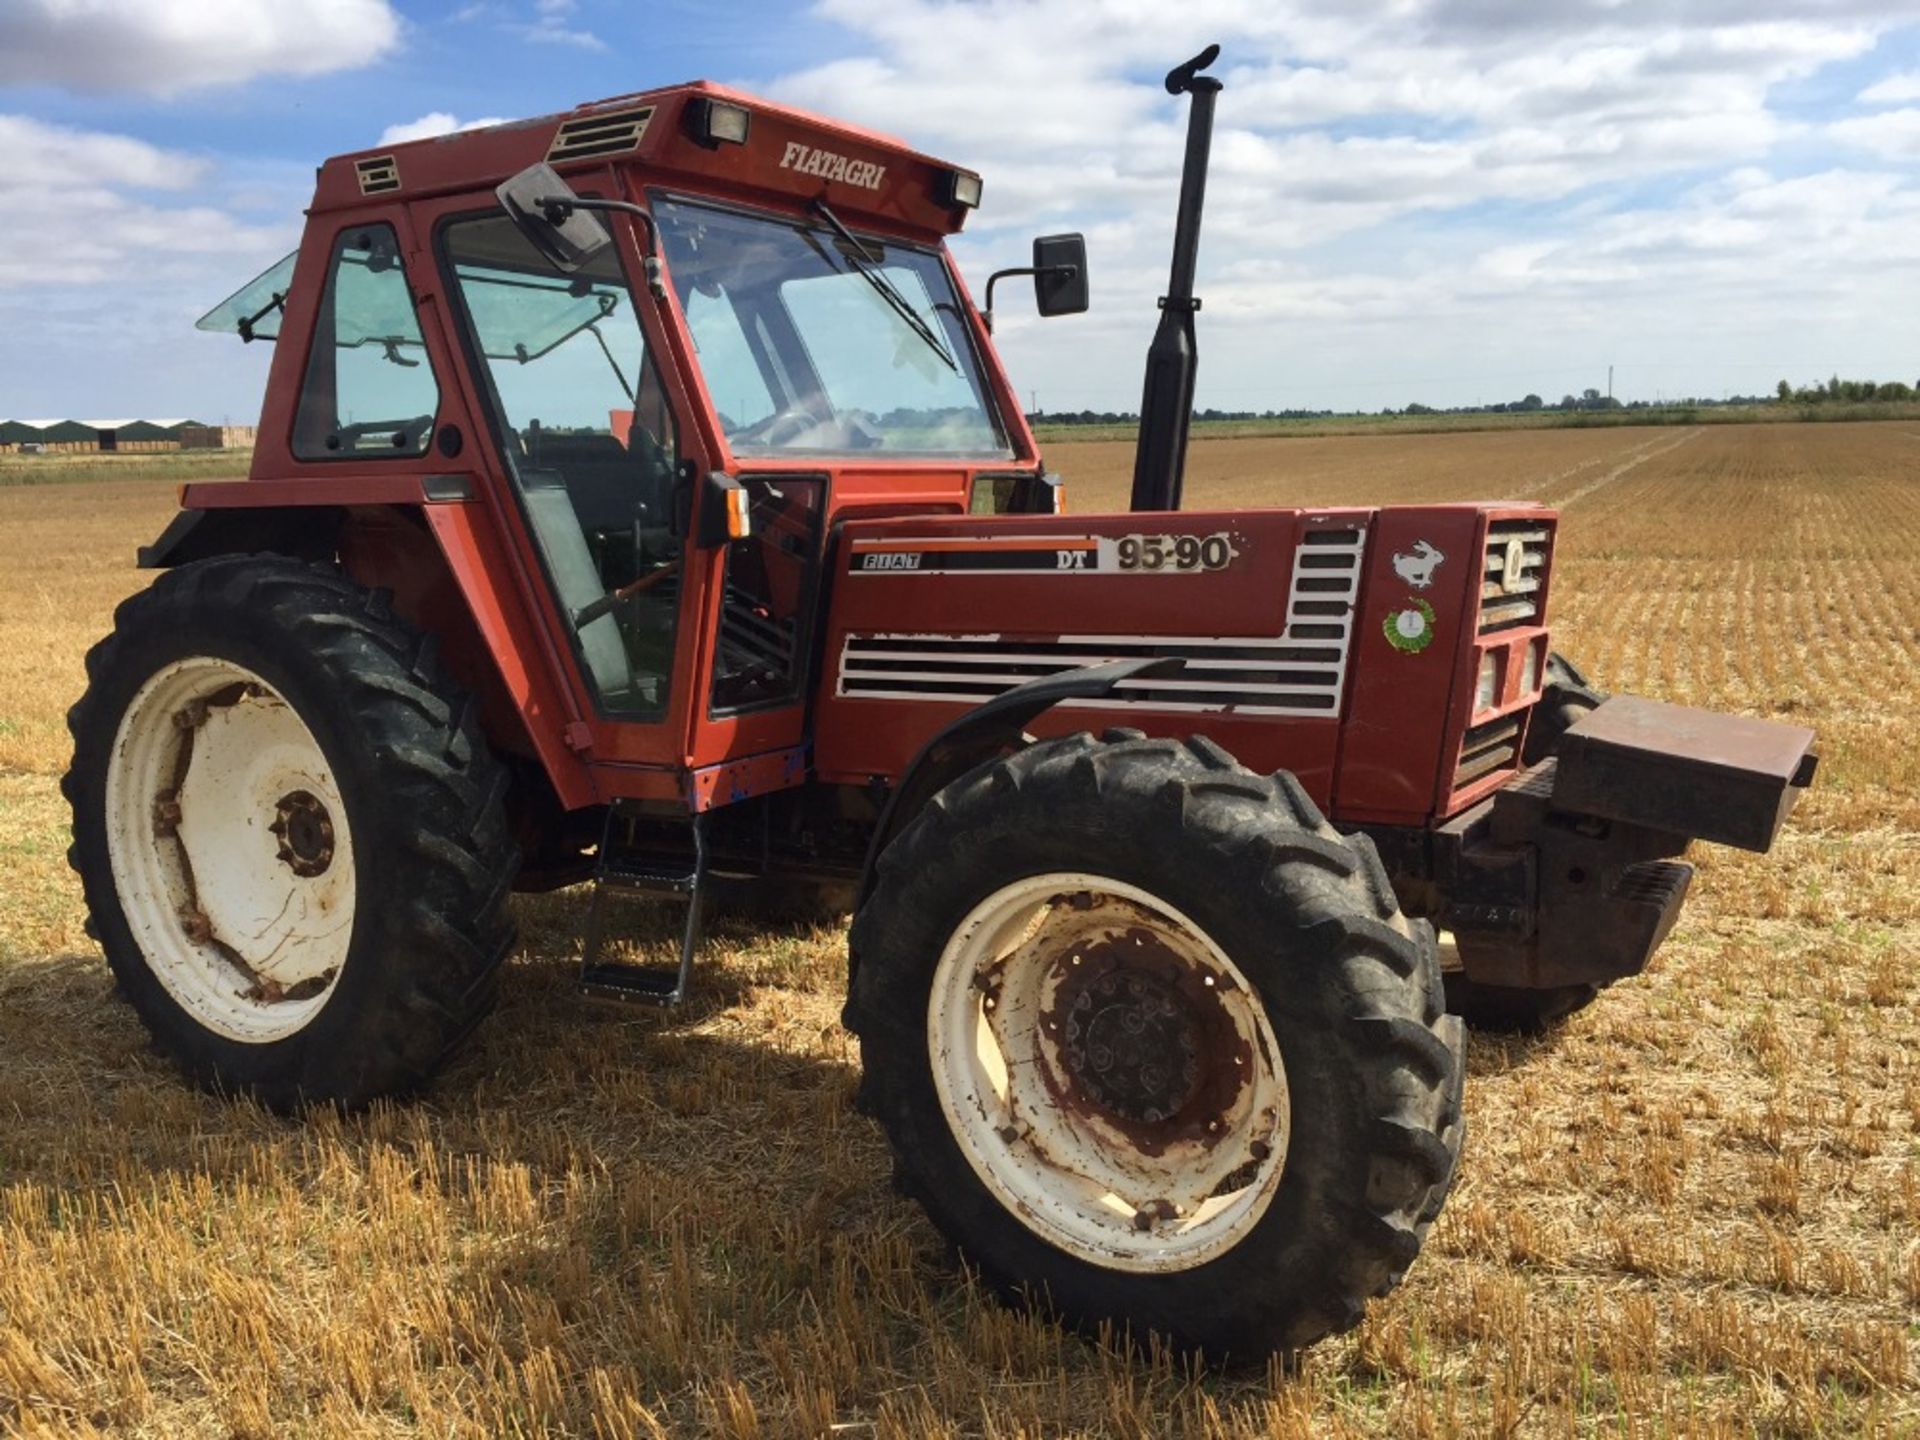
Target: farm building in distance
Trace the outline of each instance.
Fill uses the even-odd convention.
[[[208,425],[189,419],[102,418],[82,420],[58,419],[0,419],[0,454],[130,453],[191,449],[249,448],[255,443],[255,426]]]

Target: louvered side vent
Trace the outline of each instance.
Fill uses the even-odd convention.
[[[560,125],[546,158],[550,164],[632,151],[643,137],[654,111],[651,106],[638,109],[600,113],[566,121]]]
[[[1328,646],[1334,653],[1329,681],[1334,702],[1333,711],[1338,709],[1353,638],[1359,582],[1365,547],[1364,529],[1307,530],[1296,547],[1283,638],[1289,642]]]
[[[1339,712],[1352,637],[1364,531],[1351,529],[1310,532],[1297,549],[1285,631],[1279,638],[1069,635],[1053,639],[1004,638],[998,635],[875,634],[847,636],[840,656],[836,692],[840,697],[981,703],[1029,680],[1085,666],[1125,659],[1176,657],[1186,662],[1178,675],[1120,681],[1111,700],[1070,702],[1081,706],[1335,718]]]
[[[1551,535],[1549,529],[1535,521],[1496,521],[1490,526],[1484,563],[1479,630],[1481,634],[1538,622],[1541,593],[1548,569]]]
[[[1496,771],[1514,766],[1518,755],[1523,714],[1502,717],[1468,729],[1464,737],[1454,779],[1454,789],[1459,790]]]
[[[391,155],[360,160],[355,164],[361,193],[368,196],[397,191],[402,187],[396,160]]]
[[[1277,640],[1171,637],[1063,636],[1056,640],[1006,640],[994,635],[883,634],[848,636],[841,654],[837,690],[842,697],[983,702],[1029,680],[1119,659],[1178,657],[1187,662],[1177,676],[1121,681],[1112,700],[1070,702],[1103,707],[1140,706],[1161,710],[1334,717],[1337,712],[1342,656],[1335,646],[1294,645]]]

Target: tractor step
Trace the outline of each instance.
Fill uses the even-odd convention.
[[[671,863],[654,860],[630,860],[614,856],[596,874],[596,883],[602,887],[629,893],[658,896],[684,895],[692,893],[701,879],[700,872],[684,870]]]
[[[689,824],[691,859],[661,859],[656,853],[637,854],[617,843],[616,824],[625,818],[617,805],[608,813],[585,931],[579,986],[581,993],[593,998],[670,1007],[679,1005],[686,997],[704,926],[704,884],[708,875],[704,814],[694,815]],[[614,898],[676,898],[687,906],[677,967],[631,965],[601,959],[606,942],[609,902]]]

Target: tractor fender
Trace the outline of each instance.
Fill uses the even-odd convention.
[[[481,702],[485,730],[494,747],[535,760],[563,811],[581,809],[601,801],[591,775],[569,738],[581,720],[538,637],[537,622],[513,587],[500,580],[513,572],[504,542],[490,516],[473,498],[471,488],[411,476],[338,486],[309,481],[186,486],[182,509],[154,542],[137,552],[141,569],[162,569],[227,554],[273,553],[325,566],[338,559],[346,573],[369,588],[389,591],[397,612],[436,639],[456,676]]]
[[[873,883],[878,858],[895,835],[911,821],[940,789],[975,767],[1033,739],[1024,732],[1028,722],[1061,702],[1106,698],[1122,680],[1169,676],[1184,666],[1180,657],[1148,657],[1091,665],[1030,680],[970,710],[943,728],[923,745],[891,791],[879,815],[862,868],[855,908],[866,899]]]
[[[222,555],[268,552],[306,561],[323,561],[334,553],[345,512],[338,506],[325,505],[308,507],[184,509],[177,513],[153,543],[137,548],[136,565],[142,569],[165,569]]]

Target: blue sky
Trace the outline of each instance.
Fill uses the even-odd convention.
[[[198,0],[0,0],[0,309],[0,416],[160,414],[252,420],[265,370],[263,348],[191,332],[194,316],[293,245],[317,161],[397,134],[537,113],[678,79],[708,76],[889,130],[984,173],[987,203],[955,250],[976,289],[992,267],[1019,263],[1034,232],[1083,228],[1091,242],[1095,308],[1087,316],[1042,323],[1006,304],[1001,346],[1020,390],[1047,408],[1132,408],[1164,269],[1180,155],[1181,111],[1157,83],[1166,67],[1218,39],[1224,77],[1202,268],[1200,404],[1239,408],[1452,404],[1603,386],[1611,363],[1623,398],[1754,390],[1841,373],[1920,380],[1920,0],[1701,0],[1186,0],[978,0],[826,0],[811,6],[598,0]]]

